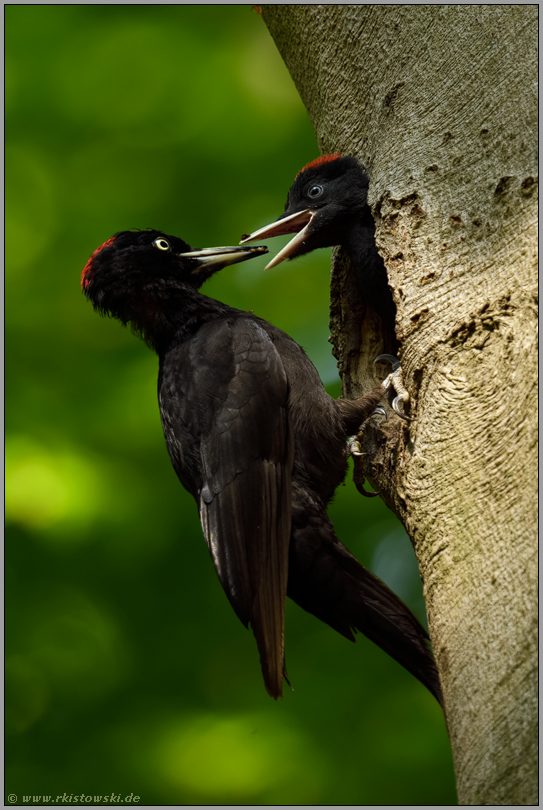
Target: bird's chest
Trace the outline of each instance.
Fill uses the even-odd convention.
[[[298,373],[291,387],[289,403],[296,441],[295,468],[294,475],[299,476],[311,484],[312,489],[317,492],[324,502],[328,502],[337,487],[344,478],[347,466],[346,443],[341,419],[335,401],[325,391],[315,369],[308,370],[307,377],[298,369]]]

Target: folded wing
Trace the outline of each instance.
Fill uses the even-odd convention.
[[[239,618],[246,626],[251,625],[258,645],[266,689],[275,698],[281,695],[284,670],[284,617],[288,570],[288,551],[291,521],[291,479],[294,451],[294,441],[287,408],[288,383],[281,359],[266,331],[256,321],[249,318],[234,317],[211,322],[199,330],[194,338],[171,352],[165,361],[159,386],[173,385],[177,392],[178,414],[163,414],[164,431],[174,466],[182,482],[196,496],[205,537],[222,585]]]

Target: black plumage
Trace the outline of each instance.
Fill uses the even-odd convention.
[[[357,401],[333,400],[325,391],[314,366],[299,346],[285,333],[252,314],[238,310],[199,293],[200,284],[221,267],[267,251],[263,248],[221,248],[196,251],[179,239],[153,230],[117,233],[91,256],[82,274],[83,290],[96,309],[132,326],[158,354],[160,366],[158,388],[160,412],[170,459],[181,482],[197,501],[204,534],[220,581],[241,622],[252,627],[258,646],[266,689],[275,698],[281,695],[284,670],[284,612],[286,595],[351,640],[355,629],[362,631],[410,671],[441,701],[439,679],[424,629],[404,604],[378,579],[364,569],[338,540],[325,509],[347,469],[346,436],[353,434],[386,392],[383,385]]]
[[[243,236],[240,244],[292,233],[297,234],[269,263],[266,269],[273,267],[288,258],[295,258],[319,248],[341,245],[346,251],[357,276],[361,292],[367,302],[385,321],[389,329],[394,327],[395,307],[387,280],[386,269],[375,243],[375,223],[367,202],[369,179],[367,171],[355,157],[338,154],[324,155],[311,162],[298,173],[288,193],[284,213],[274,222],[248,235]]]

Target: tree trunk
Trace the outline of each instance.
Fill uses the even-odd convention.
[[[264,5],[261,12],[308,110],[322,152],[354,153],[370,171],[370,202],[376,223],[377,244],[385,262],[397,310],[395,337],[411,399],[409,424],[392,417],[371,438],[373,450],[366,472],[407,529],[417,554],[425,593],[431,637],[442,681],[460,805],[537,805],[536,612],[536,261],[537,5],[451,5]],[[332,278],[332,333],[346,397],[375,385],[374,356],[392,345],[377,316],[368,311],[346,258],[336,250]]]

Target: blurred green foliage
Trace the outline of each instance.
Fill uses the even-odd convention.
[[[157,357],[116,322],[98,318],[79,290],[79,275],[90,253],[114,232],[133,227],[156,227],[199,246],[236,243],[241,235],[279,216],[296,170],[319,154],[309,120],[261,18],[247,5],[10,5],[6,6],[7,210],[6,319],[7,447],[6,645],[7,792],[20,795],[135,793],[143,804],[307,804],[446,805],[455,803],[451,755],[442,714],[435,700],[419,683],[362,636],[354,646],[290,602],[287,611],[286,644],[289,673],[295,690],[275,704],[264,692],[254,640],[235,617],[216,578],[202,535],[194,502],[177,481],[166,453],[156,400]],[[331,393],[339,395],[337,372],[328,341],[328,250],[262,274],[265,258],[228,269],[208,284],[205,292],[238,307],[252,310],[286,330],[309,351]],[[423,616],[424,610],[415,559],[405,533],[379,500],[363,501],[350,484],[339,491],[331,513],[341,539]]]

